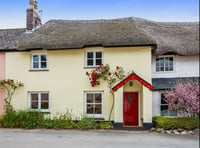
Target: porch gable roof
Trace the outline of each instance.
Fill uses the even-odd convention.
[[[124,79],[120,82],[114,86],[112,87],[114,88],[112,88],[115,93],[119,88],[120,88],[125,85],[125,84],[131,80],[136,80],[141,84],[146,87],[151,91],[153,91],[153,86],[149,83],[143,79],[134,72],[133,72]]]

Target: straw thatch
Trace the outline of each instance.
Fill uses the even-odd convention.
[[[0,29],[0,53],[1,51],[16,50],[16,46],[19,41],[25,36],[25,30],[27,30],[23,28],[21,29]]]
[[[153,55],[160,55],[168,53],[173,53],[181,55],[197,55],[199,52],[199,23],[172,23],[156,22],[138,18],[121,18],[123,19],[103,20],[52,20],[48,22],[41,27],[22,41],[20,43],[18,47],[19,50],[23,50],[46,49],[50,50],[61,49],[72,49],[83,48],[89,46],[118,47],[119,46],[143,46],[150,45],[154,47],[157,46],[153,51]]]

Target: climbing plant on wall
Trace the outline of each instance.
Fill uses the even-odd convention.
[[[5,89],[6,93],[5,102],[5,111],[8,112],[11,110],[13,110],[13,108],[11,104],[11,101],[16,89],[24,86],[25,85],[21,82],[9,79],[5,79],[7,80],[0,80],[0,89]]]
[[[113,110],[115,98],[114,100],[114,92],[112,88],[117,81],[121,80],[125,77],[125,73],[122,67],[118,66],[113,70],[111,70],[109,65],[107,64],[105,65],[101,64],[100,66],[95,69],[94,69],[90,72],[86,72],[86,74],[89,78],[90,83],[92,87],[94,87],[100,85],[100,80],[103,80],[107,82],[107,85],[112,96],[113,102],[109,116],[109,120],[110,122],[111,115]]]

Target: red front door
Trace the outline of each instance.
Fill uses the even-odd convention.
[[[123,98],[123,114],[124,122],[124,126],[138,126],[138,92],[125,92]]]

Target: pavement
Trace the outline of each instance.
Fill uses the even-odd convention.
[[[55,130],[37,129],[33,130],[13,129],[4,129],[0,128],[0,148],[199,148],[199,136],[181,135],[171,135],[155,133],[151,133],[147,131],[130,131],[108,130],[91,130],[87,131],[73,130]]]

